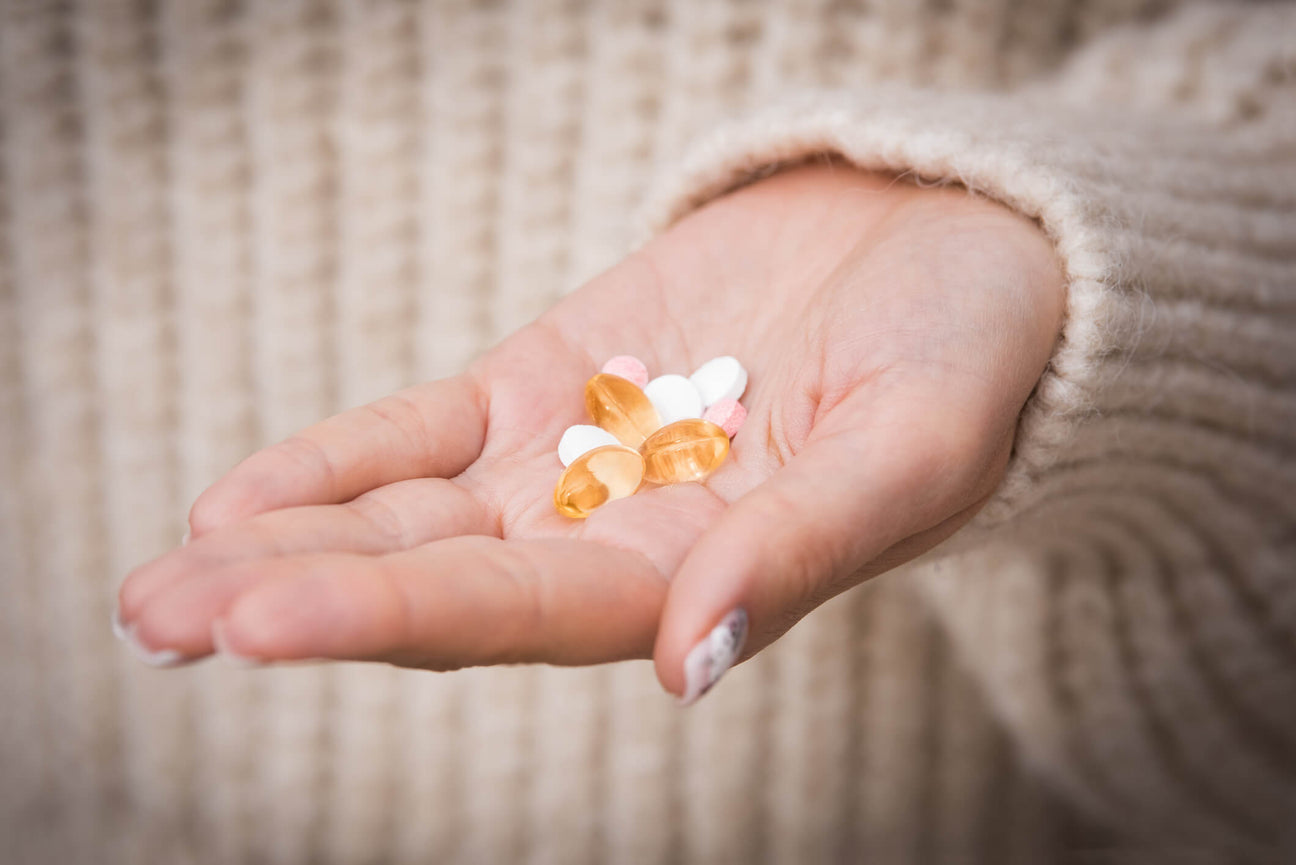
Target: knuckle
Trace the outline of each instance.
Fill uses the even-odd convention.
[[[384,545],[401,549],[405,549],[411,546],[410,527],[395,508],[378,496],[366,493],[345,506],[359,516],[369,527],[375,531]]]
[[[390,619],[389,632],[395,637],[392,641],[396,647],[414,647],[426,641],[426,635],[421,635],[416,613],[416,605],[404,580],[392,570],[388,561],[378,560],[375,583],[386,592]]]
[[[509,551],[500,564],[499,575],[510,597],[508,625],[500,634],[501,642],[497,647],[500,659],[497,663],[517,663],[542,659],[547,642],[545,629],[548,621],[548,611],[551,607],[545,582],[540,579],[533,563],[525,556]],[[500,545],[500,549],[506,549],[505,545]]]
[[[334,468],[320,444],[305,435],[299,433],[288,438],[249,460],[249,467],[263,472],[262,465],[268,465],[273,461],[299,466],[311,475],[321,478],[324,488],[330,491],[336,489]]]
[[[771,527],[760,542],[763,549],[757,559],[779,585],[780,606],[791,619],[778,631],[781,633],[822,602],[847,554],[845,546],[796,516],[805,509],[792,497],[776,486],[771,486],[753,504],[760,525]]]
[[[432,448],[433,432],[424,413],[415,400],[405,393],[397,392],[364,406],[363,410],[383,422],[386,427],[404,437],[417,452],[430,452]]]

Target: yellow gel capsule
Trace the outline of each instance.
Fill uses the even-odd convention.
[[[559,513],[572,518],[585,518],[595,509],[609,501],[626,497],[634,493],[640,485],[644,474],[644,459],[636,449],[617,445],[605,445],[591,450],[572,461],[559,478],[554,493],[554,504]]]
[[[597,426],[611,433],[626,446],[636,448],[650,435],[661,426],[658,414],[652,403],[640,388],[628,380],[615,375],[600,373],[590,378],[585,387],[585,403],[590,417]]]
[[[647,438],[641,447],[645,465],[644,479],[660,485],[704,480],[722,464],[729,450],[729,437],[721,427],[709,421],[692,418],[674,422],[658,430]]]

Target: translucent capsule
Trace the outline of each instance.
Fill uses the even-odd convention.
[[[572,518],[585,518],[595,509],[609,501],[629,496],[637,490],[644,476],[644,458],[637,450],[620,445],[608,445],[591,450],[577,458],[564,470],[555,487],[554,504],[559,513]]]
[[[709,421],[695,418],[681,420],[663,427],[647,438],[640,449],[644,459],[644,479],[656,484],[670,484],[703,480],[722,464],[729,450],[729,437],[721,427]]]
[[[628,380],[616,375],[598,373],[588,381],[585,388],[585,403],[590,417],[596,425],[616,436],[621,443],[632,448],[638,448],[645,439],[661,426],[660,419],[652,403],[640,388]]]

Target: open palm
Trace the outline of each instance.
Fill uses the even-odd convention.
[[[654,655],[665,688],[681,693],[684,655],[731,609],[744,608],[752,625],[744,657],[768,644],[819,603],[869,576],[917,556],[964,524],[995,488],[1010,452],[1017,414],[1047,362],[1060,325],[1063,283],[1047,239],[1029,220],[958,190],[924,189],[828,164],[787,171],[712,202],[500,344],[461,376],[417,386],[319,424],[246,460],[201,496],[190,515],[193,541],[133,571],[121,588],[119,618],[137,643],[163,661],[202,657],[216,649],[265,661],[307,658],[371,659],[434,669],[518,661],[582,664]],[[576,522],[555,513],[551,494],[561,468],[554,451],[563,429],[584,418],[583,383],[617,353],[642,357],[652,374],[688,373],[713,356],[732,353],[750,370],[746,421],[725,464],[707,482],[643,489]]]

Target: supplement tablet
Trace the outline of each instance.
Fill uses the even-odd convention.
[[[748,378],[747,372],[738,360],[731,356],[721,356],[712,359],[703,364],[690,376],[690,380],[701,395],[704,405],[709,406],[723,399],[739,399],[745,390]]]
[[[650,381],[644,388],[644,392],[654,406],[663,425],[687,418],[701,418],[704,408],[703,401],[697,389],[689,379],[677,374],[669,374],[660,376]]]
[[[564,467],[568,466],[578,457],[597,447],[620,444],[619,440],[611,433],[597,426],[585,424],[579,424],[566,428],[558,444],[558,456]]]

